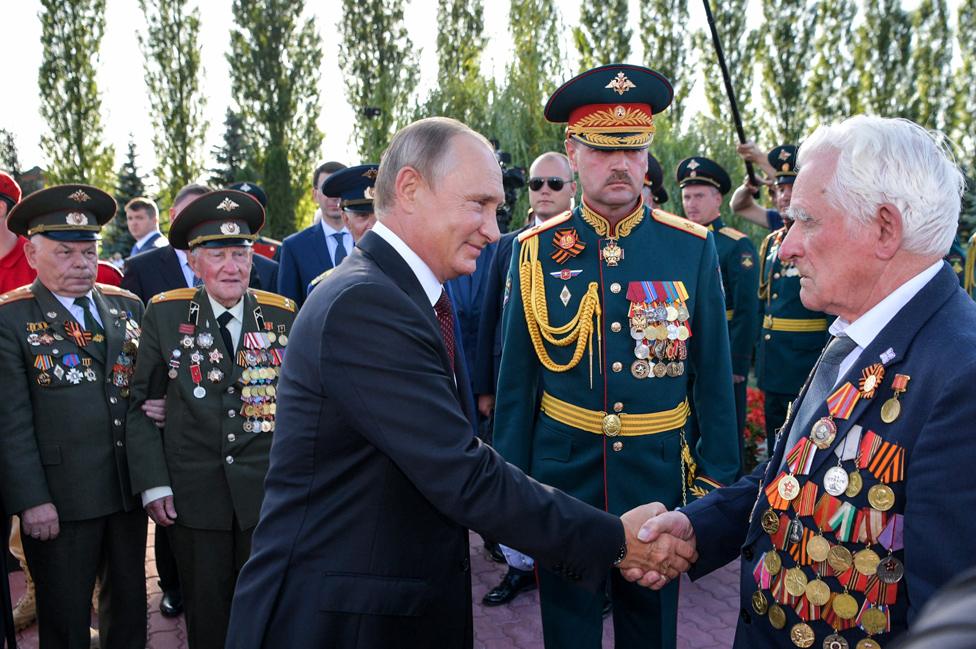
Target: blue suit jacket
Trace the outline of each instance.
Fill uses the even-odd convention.
[[[460,329],[464,348],[464,358],[468,369],[474,369],[480,343],[478,335],[486,284],[490,268],[492,264],[497,244],[492,243],[483,250],[477,261],[475,271],[469,275],[463,275],[451,280],[446,283],[452,299]]]
[[[325,271],[333,267],[333,262],[330,256],[324,232],[320,223],[313,223],[312,225],[285,238],[279,249],[280,257],[276,292],[292,299],[301,307],[307,296],[307,289],[312,280]]]
[[[497,243],[486,278],[479,320],[476,356],[473,374],[473,390],[475,394],[495,394],[499,372],[502,352],[502,312],[504,304],[504,291],[511,261],[513,244],[518,234],[530,227],[531,223],[518,230],[504,234]]]
[[[817,450],[808,479],[818,484],[818,498],[823,492],[824,473],[838,463],[833,451],[855,424],[905,449],[905,479],[889,485],[895,493],[894,507],[886,513],[904,514],[904,549],[893,554],[905,564],[905,578],[898,584],[897,601],[891,608],[891,633],[874,637],[883,646],[907,626],[936,589],[973,564],[976,523],[971,514],[976,508],[976,439],[973,428],[976,406],[970,390],[976,379],[976,305],[963,293],[951,268],[944,264],[937,275],[914,297],[876,337],[839,384],[849,381],[857,385],[862,369],[889,356],[881,386],[870,401],[861,397],[848,420],[838,420],[838,435],[828,450]],[[734,647],[793,647],[789,630],[800,621],[795,611],[785,606],[787,622],[783,630],[774,629],[765,616],[756,615],[749,601],[758,588],[752,574],[764,554],[773,548],[759,521],[769,505],[762,486],[773,482],[782,466],[788,421],[776,445],[773,458],[731,486],[717,490],[682,509],[694,525],[700,556],[691,573],[695,579],[739,556],[741,568],[740,598],[742,608]],[[891,383],[897,373],[911,376],[906,392],[900,396],[901,416],[889,425],[880,420],[881,407],[893,394]],[[866,469],[859,470],[865,485],[854,498],[840,497],[858,508],[869,507],[866,494],[878,480]],[[822,621],[811,622],[818,648],[831,629]],[[856,627],[843,633],[852,648],[865,634]],[[796,564],[787,552],[780,551],[784,570]],[[835,577],[824,579],[834,593],[841,589]],[[816,531],[816,525],[810,517],[802,517],[805,529]],[[814,415],[814,421],[828,412],[824,403]],[[871,547],[883,558],[887,553],[879,544]],[[860,608],[864,595],[851,590]],[[854,553],[866,545],[846,543]],[[834,533],[824,532],[828,542],[836,543]],[[814,578],[809,565],[803,570],[810,579]],[[764,591],[767,601],[774,603],[769,590]],[[852,462],[844,462],[844,469],[853,470]],[[804,399],[805,387],[797,403]]]

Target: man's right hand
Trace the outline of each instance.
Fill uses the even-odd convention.
[[[174,499],[172,495],[168,495],[149,502],[145,507],[147,513],[156,524],[164,527],[168,527],[176,522],[177,514],[174,504]]]
[[[657,546],[664,539],[672,538],[678,543],[673,547],[685,556],[676,556],[674,564],[669,561],[663,563],[672,567],[676,564],[686,566],[680,570],[684,571],[697,559],[696,538],[693,526],[685,514],[678,511],[671,511],[653,517],[646,521],[638,532],[636,537],[642,542]],[[637,582],[641,585],[656,590],[664,587],[673,576],[666,571],[655,569],[644,571],[632,568],[622,570],[624,578],[632,582]],[[694,554],[690,561],[684,561],[689,547]]]
[[[44,541],[56,539],[60,532],[58,514],[55,506],[51,503],[45,503],[22,511],[20,516],[23,533],[36,540]]]
[[[477,396],[477,407],[479,412],[485,417],[490,417],[495,405],[495,396],[492,394],[482,394]]]
[[[694,540],[689,543],[684,539],[671,535],[666,530],[656,533],[652,539],[643,532],[658,518],[667,515],[667,509],[660,503],[650,503],[631,510],[621,516],[625,531],[627,544],[627,553],[623,561],[618,566],[625,577],[630,581],[641,581],[641,585],[658,589],[687,570],[697,559]]]

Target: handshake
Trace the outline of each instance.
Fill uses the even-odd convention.
[[[670,581],[689,569],[698,557],[694,530],[688,518],[683,513],[675,511],[670,512],[660,503],[650,503],[630,510],[621,516],[626,536],[627,554],[618,567],[625,579],[655,590],[661,589]]]

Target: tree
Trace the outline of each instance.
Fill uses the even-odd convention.
[[[339,53],[339,61],[344,74],[347,97],[357,116],[353,129],[362,160],[378,161],[396,130],[407,123],[411,116],[410,100],[419,78],[419,67],[413,43],[408,36],[403,19],[403,0],[343,0],[343,18],[340,25],[342,44]]]
[[[752,52],[755,48],[753,33],[747,31],[746,18],[748,0],[729,0],[721,3],[712,3],[713,16],[723,49],[747,137],[755,139],[755,129],[751,126],[754,119],[750,109],[753,81]],[[729,133],[734,132],[728,101],[719,63],[710,34],[707,30],[697,32],[692,39],[699,54],[700,77],[704,79],[705,96],[713,117],[717,120],[716,125]]]
[[[763,111],[765,115],[765,140],[770,148],[779,143],[797,143],[804,134],[807,115],[807,108],[803,102],[807,67],[805,63],[813,53],[812,47],[817,13],[807,0],[763,0],[763,13],[766,19],[758,39],[759,45],[755,50],[760,61],[762,80]]]
[[[117,253],[127,257],[135,241],[128,229],[124,207],[131,199],[146,195],[146,189],[143,176],[139,173],[136,159],[137,155],[135,145],[130,134],[126,159],[117,172],[117,180],[115,184],[115,196],[118,206],[116,215],[103,229],[103,237],[101,245],[101,255],[107,258]]]
[[[0,169],[8,172],[16,181],[21,172],[18,150],[16,144],[13,133],[5,129],[0,129]]]
[[[41,100],[40,111],[49,131],[41,136],[41,147],[49,161],[47,176],[52,183],[85,182],[95,185],[107,186],[111,183],[114,152],[111,146],[105,144],[101,115],[101,100],[96,81],[96,70],[105,22],[105,0],[41,0],[42,60],[38,75],[38,89]]]
[[[952,55],[952,37],[949,26],[948,8],[945,0],[922,0],[911,16],[911,52],[909,65],[912,82],[902,87],[907,92],[901,103],[906,106],[906,116],[928,128],[945,129],[952,79],[951,69]]]
[[[859,78],[860,100],[857,112],[866,112],[888,117],[898,116],[904,114],[903,98],[912,90],[906,90],[909,77],[909,58],[911,26],[907,13],[901,9],[901,0],[879,0],[879,2],[865,2],[864,20],[857,32],[855,58]]]
[[[168,205],[182,186],[197,180],[202,168],[202,148],[208,124],[203,116],[206,99],[200,88],[201,75],[199,42],[200,24],[198,8],[188,9],[188,0],[139,0],[140,7],[146,19],[146,34],[139,34],[138,38],[144,58],[145,80],[150,98],[150,111],[154,128],[153,140],[157,162],[155,173],[160,183],[159,201]]]
[[[644,59],[646,65],[662,74],[671,81],[675,94],[670,110],[672,117],[672,123],[680,127],[683,115],[684,102],[691,88],[691,76],[686,62],[688,57],[687,44],[689,39],[688,30],[688,4],[686,0],[642,0],[640,4],[640,38],[645,52]]]
[[[268,197],[265,234],[279,238],[291,233],[311,216],[311,204],[305,198],[316,159],[320,153],[323,136],[316,123],[320,113],[319,68],[322,56],[319,36],[312,18],[301,20],[305,5],[304,0],[233,0],[232,11],[236,25],[231,34],[231,47],[227,58],[230,65],[232,90],[243,125],[243,131],[249,135],[252,148],[251,163]]]
[[[976,112],[972,111],[976,103],[976,0],[962,0],[958,9],[956,32],[961,56],[961,64],[955,73],[952,113],[949,125],[959,148],[961,161],[968,166],[970,178],[976,178]],[[973,204],[974,221],[976,219],[976,199]],[[976,187],[971,185],[971,190],[976,191]]]
[[[576,48],[580,56],[580,71],[607,64],[626,62],[630,54],[630,42],[632,31],[628,26],[628,0],[583,0],[580,13],[580,24],[572,29]]]
[[[250,165],[253,155],[252,149],[245,132],[242,117],[228,107],[224,122],[225,127],[223,145],[212,147],[212,154],[217,163],[217,167],[209,169],[210,173],[209,182],[216,187],[223,187],[235,182],[251,179],[255,175]]]
[[[810,112],[811,119],[815,122],[832,122],[854,114],[859,104],[858,85],[850,80],[856,79],[853,48],[850,37],[850,31],[857,12],[854,0],[820,0],[817,16],[816,34],[813,49],[812,71],[808,80],[805,104]]]

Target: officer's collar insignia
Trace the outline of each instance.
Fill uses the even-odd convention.
[[[74,192],[67,197],[72,200],[80,203],[89,201],[92,198],[82,190],[79,189]]]
[[[604,87],[614,91],[621,96],[631,89],[638,87],[634,83],[629,80],[622,71],[617,73],[617,75]]]
[[[88,225],[88,220],[87,216],[83,213],[79,212],[69,212],[66,216],[66,223],[70,225],[79,226]]]
[[[230,212],[240,206],[229,198],[225,198],[218,204],[216,209],[225,211]]]
[[[220,230],[222,234],[227,235],[235,235],[240,234],[240,226],[235,222],[225,222],[220,225]],[[236,207],[236,204],[233,206]]]

